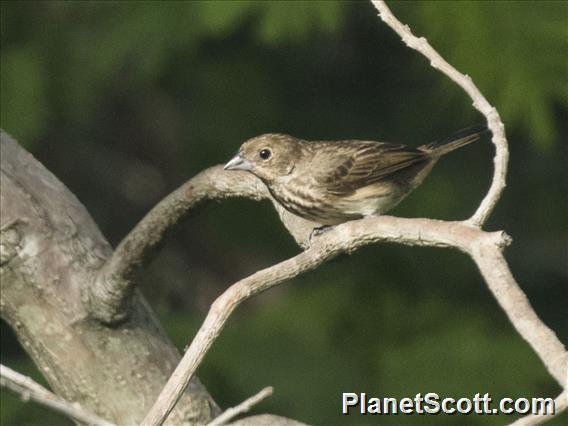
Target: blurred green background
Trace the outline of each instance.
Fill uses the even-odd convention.
[[[282,132],[309,139],[359,138],[419,145],[483,120],[462,90],[428,65],[425,59],[406,48],[368,2],[1,2],[1,125],[69,187],[86,206],[108,239],[115,245],[156,202],[200,170],[229,159],[243,141],[262,132]],[[337,260],[256,298],[237,310],[199,370],[200,377],[221,407],[233,405],[270,384],[276,393],[253,411],[280,414],[309,423],[331,425],[398,424],[503,425],[514,419],[504,416],[341,417],[341,392],[364,392],[378,396],[412,396],[419,392],[459,397],[488,392],[494,397],[555,397],[560,390],[528,345],[517,335],[483,282],[474,264],[465,255],[448,250],[376,244]],[[566,344],[568,172],[568,2],[461,2],[390,2],[396,15],[433,44],[451,63],[471,77],[504,118],[512,155],[507,189],[486,229],[505,229],[515,240],[506,253],[513,272],[541,317]],[[299,252],[267,201],[230,200],[201,207],[179,228],[147,271],[142,289],[180,350],[188,344],[214,298],[233,281]],[[491,180],[493,149],[487,138],[444,159],[420,189],[391,213],[399,216],[462,219],[473,213]],[[0,421],[4,425],[69,425],[70,421],[2,392]],[[2,322],[1,357],[6,365],[41,379],[6,324]],[[566,424],[566,415],[550,424]]]

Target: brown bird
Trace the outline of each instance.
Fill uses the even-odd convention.
[[[488,131],[485,126],[475,126],[456,133],[440,142],[427,144],[416,148],[398,144],[356,140],[310,142],[283,134],[265,134],[246,141],[240,148],[237,155],[224,166],[225,170],[244,170],[250,172],[262,180],[274,198],[287,210],[303,218],[325,225],[333,225],[371,215],[381,214],[393,208],[407,195],[421,183],[441,156],[475,141]]]

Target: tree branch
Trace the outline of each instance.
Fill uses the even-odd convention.
[[[249,411],[252,407],[273,394],[273,387],[265,387],[261,391],[234,407],[228,409],[221,414],[208,424],[207,426],[220,426],[225,424],[231,420],[238,415]]]
[[[92,318],[87,297],[94,284],[95,276],[112,254],[112,250],[86,209],[64,184],[0,128],[0,316],[12,327],[23,347],[44,375],[54,393],[66,400],[75,402],[101,417],[121,425],[131,425],[140,423],[182,356],[166,336],[154,314],[142,296],[136,291],[128,310],[129,320],[106,328]],[[171,424],[205,424],[221,412],[215,402],[196,378],[190,385],[169,420]]]
[[[268,198],[273,202],[283,223],[301,247],[309,243],[310,232],[319,225],[296,216],[285,210],[271,198],[266,188],[259,179],[246,172],[225,172],[220,164],[203,171],[188,181],[157,204],[120,243],[112,256],[100,271],[97,278],[97,284],[90,287],[91,292],[89,298],[91,305],[91,312],[94,317],[106,323],[112,323],[122,320],[126,312],[126,306],[138,281],[137,274],[151,260],[170,229],[177,225],[186,214],[199,203],[208,200],[220,200],[233,197],[244,197],[256,200]]]
[[[187,212],[202,201],[242,196],[254,199],[262,199],[267,192],[262,183],[247,173],[241,172],[232,177],[222,170],[222,166],[216,166],[201,172],[161,201],[152,209],[120,243],[109,260],[101,270],[97,279],[98,285],[91,286],[90,300],[93,315],[102,321],[110,323],[121,320],[126,311],[125,307],[138,280],[137,274],[152,258],[169,230],[177,224]]]
[[[403,24],[396,18],[383,0],[370,0],[377,10],[381,19],[398,34],[407,46],[417,51],[430,60],[431,66],[446,75],[462,88],[473,101],[473,106],[486,117],[489,129],[493,132],[492,141],[496,149],[494,160],[494,173],[491,185],[486,195],[473,215],[468,221],[474,226],[482,226],[492,212],[506,185],[506,178],[509,153],[503,124],[498,112],[486,99],[473,82],[470,76],[461,73],[444,59],[428,42],[425,37],[415,37],[408,26]]]
[[[0,365],[0,386],[4,387],[20,395],[23,400],[32,400],[42,405],[71,418],[81,423],[92,426],[113,426],[113,424],[83,409],[79,404],[69,402],[57,396],[30,378],[19,373],[3,365]]]
[[[183,390],[217,337],[231,314],[242,302],[259,293],[320,265],[340,253],[350,253],[362,246],[377,242],[392,242],[416,246],[451,247],[470,255],[477,263],[494,295],[518,331],[538,353],[547,368],[560,384],[565,387],[564,367],[568,361],[568,354],[556,336],[538,317],[510,273],[501,252],[511,239],[503,232],[485,232],[464,222],[448,222],[426,219],[408,219],[385,216],[379,216],[344,223],[315,239],[308,249],[294,257],[262,270],[234,284],[214,301],[204,322],[154,405],[142,423],[146,426],[161,424],[175,404],[177,397]]]
[[[470,254],[480,270],[489,288],[519,334],[526,340],[541,359],[549,372],[564,389],[568,386],[568,353],[553,331],[540,320],[530,304],[526,295],[519,286],[512,275],[501,249],[495,246],[484,244],[474,244],[470,250]]]

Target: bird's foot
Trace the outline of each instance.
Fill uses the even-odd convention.
[[[309,239],[312,240],[312,238],[317,237],[333,229],[333,226],[327,225],[321,225],[323,226],[316,227],[312,229]]]

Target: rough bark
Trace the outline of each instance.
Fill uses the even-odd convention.
[[[123,425],[138,424],[154,402],[180,358],[180,354],[166,336],[144,298],[137,291],[129,301],[123,321],[109,326],[91,316],[89,298],[98,273],[112,253],[111,248],[84,207],[60,181],[3,131],[1,137],[1,180],[0,201],[1,257],[0,276],[1,280],[0,315],[14,329],[19,340],[57,394],[67,400],[76,402],[105,419]],[[169,424],[205,424],[221,411],[197,379],[192,381],[169,420]]]

